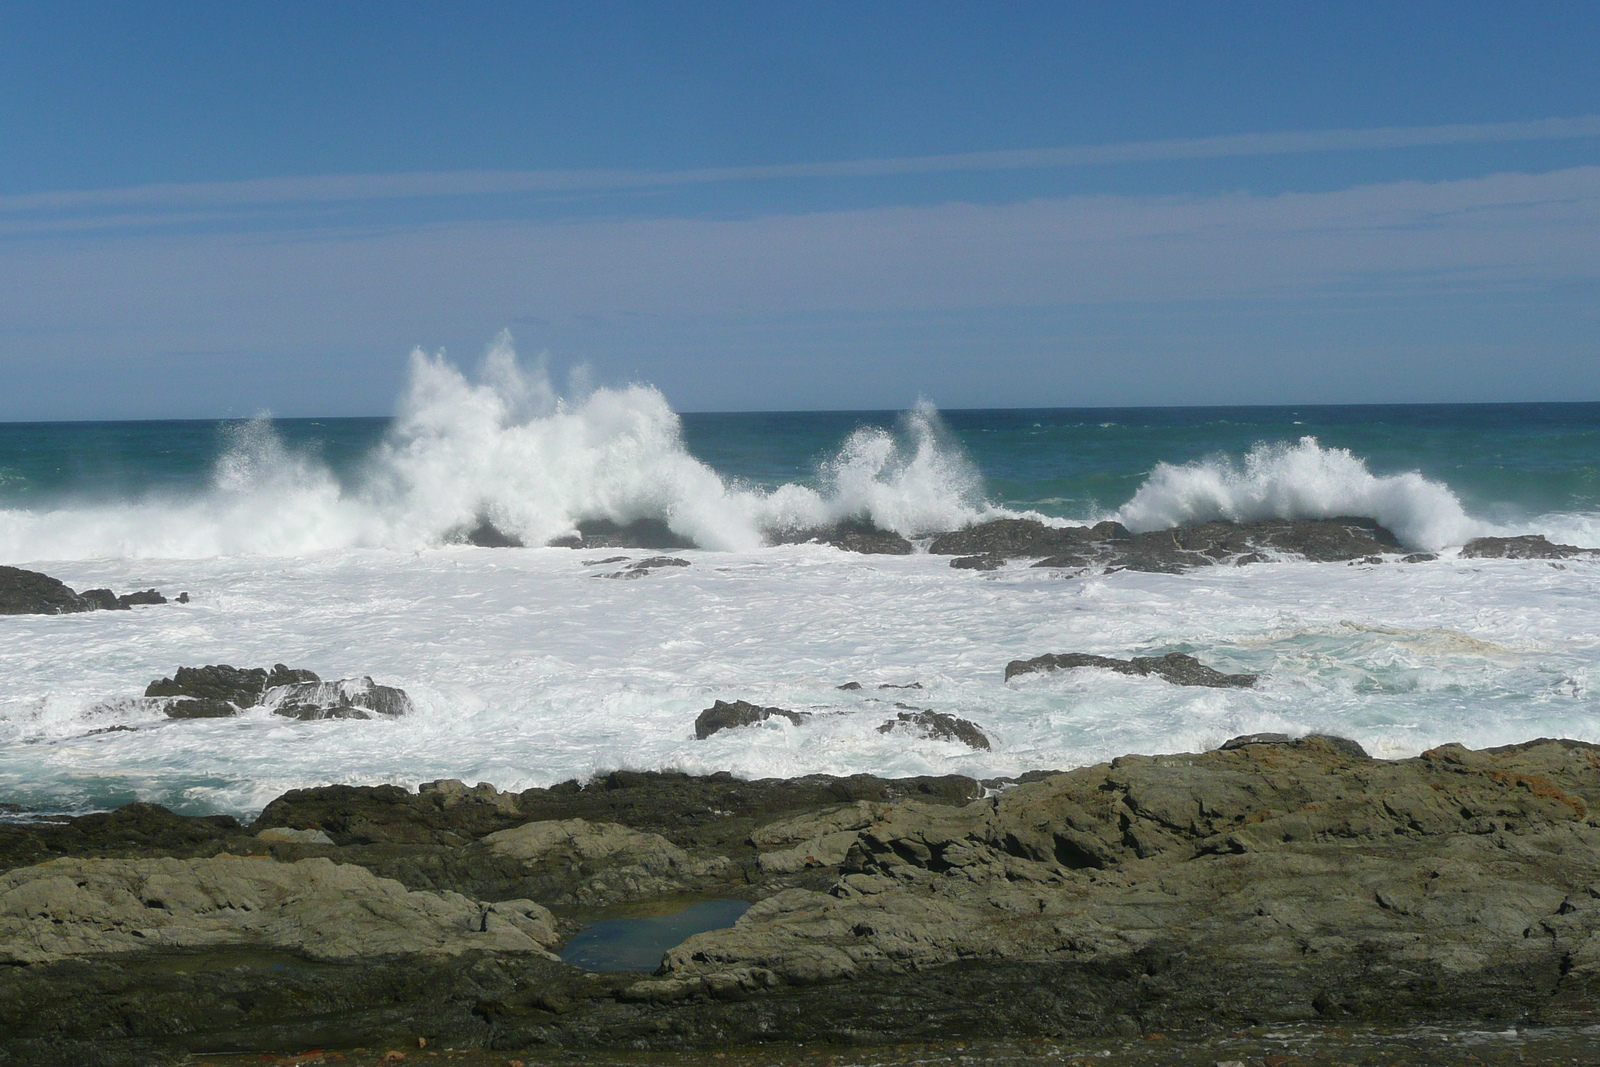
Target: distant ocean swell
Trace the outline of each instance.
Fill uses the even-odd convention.
[[[520,369],[507,337],[491,348],[475,380],[442,358],[415,352],[396,420],[353,477],[341,478],[313,453],[288,447],[265,417],[232,428],[205,491],[0,509],[0,557],[8,561],[118,557],[195,558],[235,555],[290,556],[359,547],[411,550],[444,544],[483,520],[533,546],[573,533],[581,521],[657,519],[704,549],[758,549],[774,531],[821,527],[854,517],[914,539],[986,518],[1035,513],[1002,508],[985,499],[983,474],[927,402],[904,414],[894,429],[858,427],[819,465],[809,483],[759,487],[722,475],[687,449],[680,419],[659,391],[641,384],[562,399],[542,376]],[[1375,475],[1358,455],[1305,438],[1257,444],[1240,458],[1220,456],[1179,464],[1159,462],[1125,504],[1115,510],[1087,509],[1078,521],[1116,518],[1137,532],[1201,521],[1360,516],[1377,520],[1412,548],[1436,551],[1503,528],[1470,515],[1450,487],[1415,472]]]

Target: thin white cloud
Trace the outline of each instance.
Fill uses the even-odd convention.
[[[1454,145],[1600,138],[1600,115],[1515,122],[1260,133],[1104,145],[857,160],[663,171],[622,170],[476,171],[333,175],[255,179],[230,182],[153,184],[131,188],[30,193],[0,197],[0,217],[11,216],[12,224],[0,232],[35,231],[61,223],[63,228],[85,228],[84,217],[106,212],[224,210],[282,205],[551,193],[596,193],[730,182],[1087,167],[1117,164]],[[123,226],[170,220],[152,214],[100,216],[98,225]]]

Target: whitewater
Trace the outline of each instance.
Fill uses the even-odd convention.
[[[1006,775],[1082,765],[1125,753],[1203,750],[1239,733],[1324,731],[1354,738],[1378,756],[1407,756],[1448,740],[1480,747],[1551,735],[1600,741],[1600,563],[1460,559],[1458,546],[1480,534],[1538,532],[1581,545],[1600,544],[1600,524],[1590,500],[1488,500],[1488,475],[1467,494],[1435,472],[1372,469],[1370,457],[1284,425],[1271,435],[1226,424],[1184,432],[1215,449],[1150,463],[1111,489],[1034,470],[1042,456],[1096,466],[1050,434],[1085,442],[1129,440],[1125,424],[982,421],[981,431],[1008,434],[1012,466],[981,460],[984,438],[923,402],[888,425],[855,425],[821,451],[794,446],[807,476],[775,481],[714,467],[689,446],[688,421],[645,384],[560,396],[501,340],[475,375],[419,352],[395,418],[358,462],[342,465],[288,440],[269,417],[229,427],[199,487],[4,494],[8,458],[0,454],[0,562],[47,572],[75,587],[188,591],[191,602],[77,616],[0,616],[0,800],[33,810],[90,810],[142,798],[190,812],[250,813],[288,788],[332,782],[415,784],[443,777],[521,789],[618,768],[728,771],[751,777],[822,773]],[[1122,572],[1073,576],[1016,562],[994,572],[955,571],[941,555],[861,556],[819,544],[772,544],[783,534],[858,518],[913,539],[1012,514],[1059,524],[1115,518],[1136,532],[1213,519],[1372,517],[1433,562],[1344,565],[1287,560],[1169,575]],[[170,721],[138,694],[180,665],[281,663],[333,678],[366,676],[406,689],[417,709],[401,720],[300,722],[251,711],[235,719]],[[672,553],[690,564],[627,582],[600,577],[649,551],[472,547],[463,534],[484,521],[534,547],[600,521],[658,520],[698,547]],[[1188,652],[1220,670],[1262,673],[1255,690],[1201,690],[1089,670],[1003,679],[1008,660],[1068,650],[1119,656]],[[979,724],[993,750],[878,730],[900,705],[951,713]],[[799,726],[780,720],[695,741],[693,718],[718,698],[814,712]],[[1574,454],[1593,454],[1581,425]]]

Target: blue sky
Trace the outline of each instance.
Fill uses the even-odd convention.
[[[0,11],[0,419],[375,414],[388,411],[414,345],[472,363],[500,329],[559,372],[581,364],[600,382],[653,381],[683,410],[901,407],[923,394],[944,406],[1600,399],[1600,3],[862,4],[95,4],[11,2]]]

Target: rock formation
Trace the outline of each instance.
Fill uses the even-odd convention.
[[[118,595],[107,589],[90,589],[79,594],[57,579],[42,573],[9,566],[0,566],[0,615],[31,614],[64,614],[100,610],[127,610],[136,605],[166,604],[168,599],[154,589]],[[178,596],[179,602],[188,603],[187,593]]]
[[[1600,991],[1600,746],[1551,739],[1477,752],[1447,744],[1410,760],[1375,760],[1340,738],[1250,735],[1206,753],[1124,757],[1107,764],[1017,780],[828,778],[741,781],[728,776],[621,773],[514,794],[442,781],[415,793],[395,787],[302,789],[273,802],[250,829],[229,818],[188,819],[145,804],[58,824],[0,824],[0,968],[0,1049],[15,1063],[146,1063],[173,1052],[233,1048],[379,1047],[398,1032],[488,1048],[706,1048],[762,1042],[846,1043],[1092,1034],[1209,1033],[1318,1021],[1343,1027],[1592,1025]],[[545,954],[603,906],[682,899],[682,895],[740,897],[755,903],[732,927],[696,935],[668,952],[658,973],[582,974]]]
[[[1225,674],[1202,664],[1194,657],[1181,653],[1168,653],[1159,657],[1135,657],[1125,660],[1082,653],[1045,654],[1032,659],[1011,661],[1004,670],[1006,681],[1022,674],[1089,667],[1138,676],[1156,675],[1173,684],[1219,688],[1249,688],[1256,684],[1258,676],[1253,674]]]
[[[324,682],[313,672],[277,664],[269,671],[263,668],[241,669],[222,663],[197,668],[180,667],[173,677],[151,681],[144,693],[146,698],[162,700],[166,716],[177,719],[228,717],[252,707],[264,707],[274,714],[303,721],[333,718],[370,719],[373,715],[398,716],[413,710],[410,700],[401,689],[375,684],[370,677]]]

